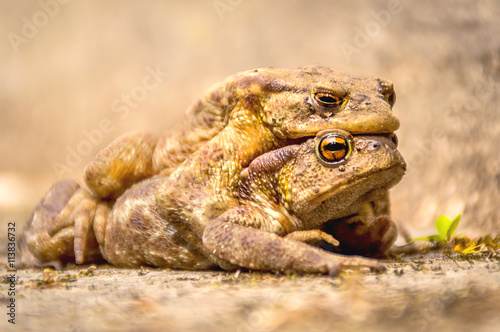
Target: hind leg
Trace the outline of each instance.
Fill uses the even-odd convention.
[[[70,262],[82,263],[102,260],[92,225],[96,210],[102,211],[104,203],[100,202],[86,190],[80,187],[75,181],[68,180],[59,182],[53,185],[45,196],[35,208],[21,235],[20,244],[24,264],[37,266],[52,265],[58,267]]]

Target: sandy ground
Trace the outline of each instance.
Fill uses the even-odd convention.
[[[135,130],[159,135],[169,129],[182,115],[183,111],[214,83],[235,72],[258,67],[291,67],[317,63],[357,75],[383,77],[394,81],[398,98],[394,110],[400,119],[399,148],[408,163],[408,174],[392,192],[394,219],[415,237],[432,233],[432,224],[437,215],[464,215],[458,230],[469,236],[500,233],[500,20],[500,4],[497,0],[389,1],[244,1],[222,0],[188,1],[80,1],[44,0],[0,3],[0,123],[0,248],[7,248],[7,222],[15,222],[17,236],[35,204],[53,182],[65,177],[80,180],[83,167],[99,150],[121,134]],[[88,267],[70,268],[51,278],[40,270],[17,271],[17,330],[57,329],[62,330],[161,328],[168,330],[259,331],[282,330],[401,330],[498,330],[500,290],[498,258],[469,262],[437,255],[407,257],[403,262],[389,262],[389,271],[381,275],[349,273],[334,279],[323,277],[290,277],[251,273],[231,274],[220,272],[137,271],[98,267],[91,276],[79,273]],[[115,112],[126,96],[140,88],[145,77],[155,70],[161,72],[157,85],[128,108],[128,113]],[[2,308],[9,302],[8,283],[5,278],[0,293]],[[12,327],[0,314],[0,328]],[[102,131],[102,121],[111,121],[111,129]],[[3,262],[6,250],[0,249]]]
[[[314,276],[282,276],[270,274],[251,273],[165,271],[152,269],[131,270],[100,266],[71,267],[59,272],[51,270],[23,270],[18,272],[16,331],[45,330],[48,326],[53,331],[123,330],[200,331],[461,331],[497,331],[500,326],[500,267],[499,256],[470,261],[431,253],[426,255],[386,261],[387,271],[381,275],[366,271],[346,271],[338,277]],[[2,295],[6,293],[7,282],[0,284]],[[4,319],[0,323],[0,327],[9,325]]]

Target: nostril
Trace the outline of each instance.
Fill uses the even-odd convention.
[[[372,143],[368,145],[368,150],[375,150],[379,148],[380,147],[380,143],[375,141],[373,142]]]
[[[370,100],[370,99],[367,95],[361,94],[356,94],[351,97],[351,99],[359,104],[364,104],[371,103]]]

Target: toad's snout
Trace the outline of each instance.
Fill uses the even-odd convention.
[[[406,162],[400,153],[397,149],[397,138],[394,134],[389,136],[374,136],[364,139],[355,139],[355,148],[359,154],[364,155],[364,158],[369,159],[374,165],[381,164],[386,166],[382,168],[399,168],[406,172]]]

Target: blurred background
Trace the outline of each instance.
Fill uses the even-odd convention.
[[[213,84],[238,71],[261,67],[292,67],[314,64],[324,65],[355,75],[384,77],[395,82],[397,100],[394,111],[402,122],[399,131],[400,149],[408,164],[408,173],[392,193],[394,219],[415,235],[430,234],[436,216],[464,214],[460,229],[470,236],[500,232],[500,2],[493,0],[412,1],[408,0],[346,1],[270,1],[220,0],[192,1],[91,1],[41,0],[41,1],[0,1],[0,31],[2,35],[0,53],[0,214],[2,223],[15,220],[21,226],[50,185],[61,178],[81,179],[82,168],[102,148],[124,132],[137,131],[161,135],[180,119],[185,109]]]

